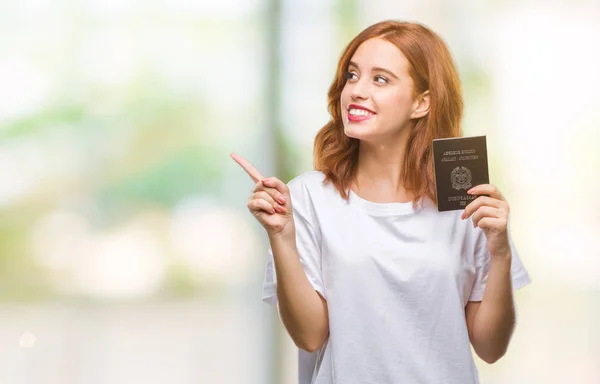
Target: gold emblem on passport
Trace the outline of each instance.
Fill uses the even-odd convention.
[[[467,168],[463,166],[460,166],[453,169],[451,173],[452,187],[457,190],[461,190],[462,189],[466,190],[470,188],[472,184],[471,183],[472,180],[471,171]]]

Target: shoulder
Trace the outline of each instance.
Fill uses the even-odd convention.
[[[316,215],[317,209],[322,209],[331,205],[331,191],[333,187],[331,183],[324,184],[326,177],[321,171],[308,171],[297,176],[287,183],[289,189],[294,210],[308,212],[312,212]]]
[[[325,180],[325,175],[320,171],[315,170],[311,171],[305,172],[295,177],[288,182],[288,186],[308,185],[311,186],[315,185],[320,184]]]
[[[325,176],[322,172],[318,171],[309,171],[299,175],[295,177],[287,183],[288,186],[292,195],[297,194],[301,195],[304,194],[310,194],[323,189],[327,187],[324,184]]]

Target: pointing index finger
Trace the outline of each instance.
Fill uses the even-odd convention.
[[[235,161],[241,166],[252,179],[256,184],[259,181],[265,177],[249,162],[249,161],[238,155],[234,153],[229,154],[233,159]]]

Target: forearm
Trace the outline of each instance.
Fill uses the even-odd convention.
[[[326,339],[328,332],[328,320],[326,303],[314,289],[304,272],[297,249],[294,235],[288,239],[281,237],[270,238],[270,242],[273,253],[277,279],[277,292],[280,316],[283,323],[290,336],[298,347],[311,352],[320,348]]]
[[[477,354],[486,362],[493,363],[503,356],[507,349],[515,326],[516,319],[510,271],[511,265],[511,257],[510,252],[507,256],[491,257],[489,271],[484,296],[474,319],[473,333],[471,338],[473,346]]]

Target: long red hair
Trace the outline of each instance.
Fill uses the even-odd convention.
[[[388,20],[373,25],[365,29],[348,44],[340,58],[334,80],[329,89],[328,96],[328,107],[331,119],[316,135],[314,143],[314,167],[326,176],[325,182],[332,182],[344,199],[349,199],[348,190],[356,175],[358,162],[359,140],[347,136],[344,131],[341,114],[341,94],[346,82],[345,75],[348,69],[349,62],[360,44],[371,38],[380,38],[393,43],[409,61],[409,73],[414,83],[413,98],[429,89],[430,93],[430,110],[425,116],[416,120],[408,141],[404,162],[403,178],[405,187],[416,197],[413,203],[415,207],[426,198],[437,203],[433,164],[432,139],[462,136],[461,123],[463,105],[460,81],[451,54],[442,39],[431,30],[421,24]]]

